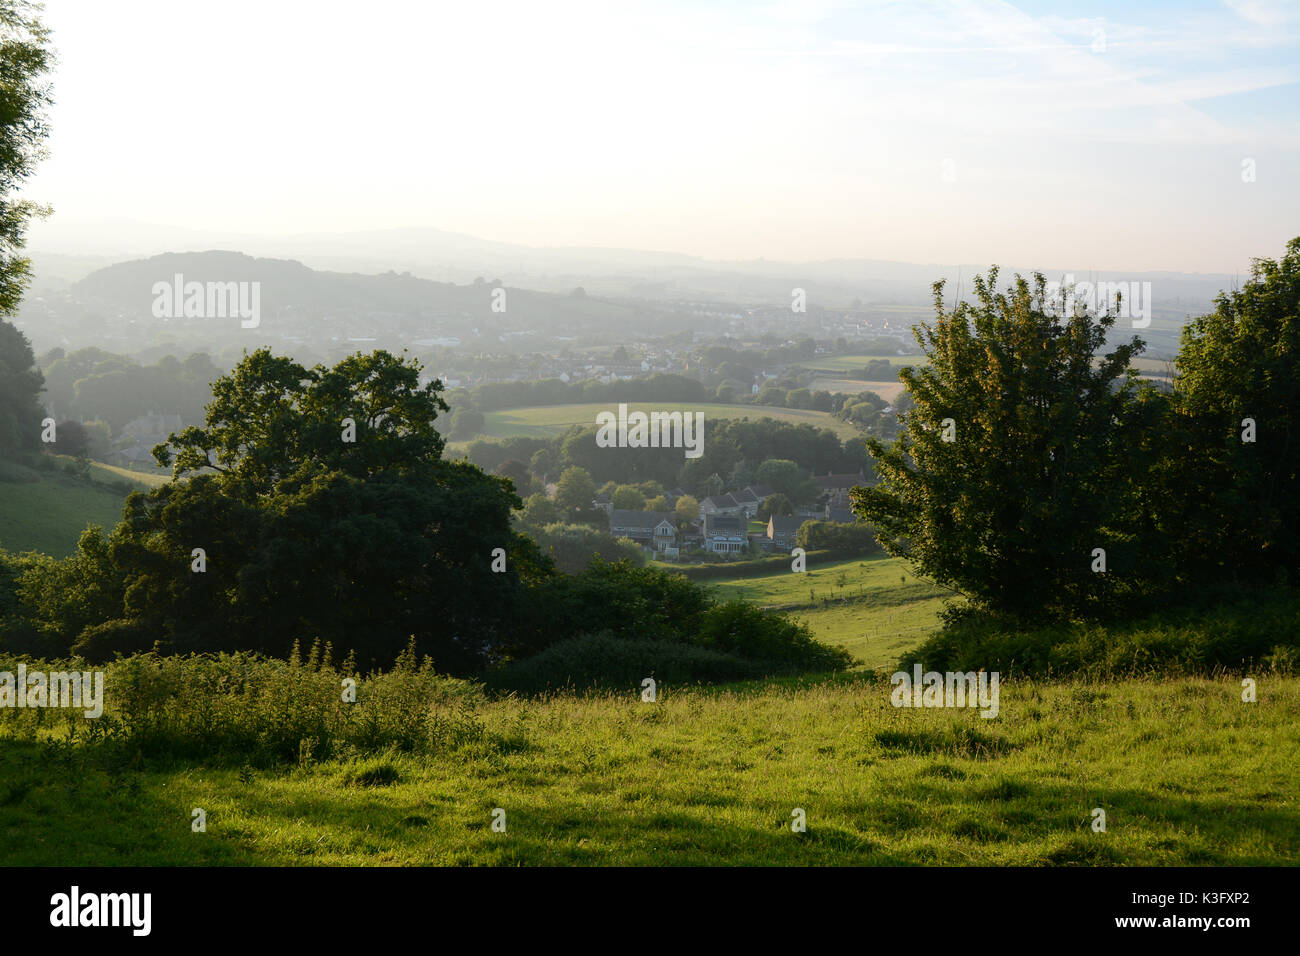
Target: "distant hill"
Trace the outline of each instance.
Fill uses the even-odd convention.
[[[291,259],[257,258],[237,251],[164,253],[144,259],[116,263],[95,271],[71,286],[72,295],[90,303],[121,308],[149,317],[154,299],[153,287],[156,282],[170,282],[180,273],[186,282],[259,282],[263,315],[290,308],[321,312],[459,313],[504,325],[545,321],[619,308],[561,294],[507,288],[506,312],[493,312],[493,276],[484,276],[481,284],[455,285],[392,272],[369,274],[317,271]]]

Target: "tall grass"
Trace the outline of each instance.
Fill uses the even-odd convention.
[[[150,654],[126,657],[104,666],[104,715],[86,719],[83,710],[63,708],[0,709],[0,734],[29,739],[50,735],[152,757],[181,757],[262,765],[319,760],[390,751],[421,754],[438,753],[486,738],[478,713],[483,697],[477,685],[434,673],[430,660],[419,661],[409,649],[390,671],[361,676],[350,662],[334,665],[327,649],[316,646],[304,660],[296,650],[289,660],[268,659],[248,652],[164,657]],[[27,661],[28,670],[58,671],[84,669],[85,663]],[[0,659],[0,671],[16,671],[18,658]],[[355,701],[345,699],[355,682]]]

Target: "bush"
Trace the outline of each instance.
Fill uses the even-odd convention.
[[[796,534],[796,545],[807,550],[831,550],[853,556],[861,556],[882,553],[873,528],[869,525],[858,523],[847,523],[813,520],[801,525]]]
[[[568,689],[640,690],[643,678],[652,677],[658,682],[677,684],[721,682],[759,678],[765,670],[762,664],[739,656],[675,641],[658,639],[632,640],[604,632],[572,638],[553,645],[531,657],[509,663],[486,674],[486,685],[490,690],[535,693]]]
[[[473,709],[482,689],[435,673],[427,658],[419,663],[409,648],[391,671],[364,676],[329,662],[328,651],[316,647],[306,661],[269,659],[246,653],[160,657],[151,653],[122,658],[104,666],[104,714],[89,720],[77,709],[0,709],[0,731],[32,735],[43,724],[67,725],[67,732],[147,757],[223,759],[244,764],[296,763],[352,754],[436,753],[484,740],[487,736]],[[85,670],[85,661],[28,661],[28,670]],[[356,680],[356,702],[343,701],[344,678]],[[0,670],[15,671],[18,661],[0,659]]]
[[[827,646],[816,641],[807,627],[792,621],[782,615],[763,611],[753,605],[734,601],[711,608],[704,616],[700,631],[694,641],[699,646],[737,655],[747,659],[801,671],[837,670],[852,666],[853,658],[844,648]]]
[[[1134,675],[1195,675],[1224,670],[1240,672],[1258,668],[1293,673],[1300,658],[1300,592],[1291,589],[1266,593],[1238,594],[1216,606],[1185,606],[1156,613],[1130,622],[1057,624],[1023,628],[1004,618],[974,612],[961,617],[903,658],[899,667],[910,668],[914,663],[939,670],[997,670],[1006,675],[1116,677]]]
[[[789,571],[792,559],[787,553],[774,556],[737,562],[729,562],[671,569],[670,573],[680,575],[694,581],[760,576],[783,570]],[[832,552],[809,552],[807,556],[810,561],[814,559],[827,559],[833,557]]]

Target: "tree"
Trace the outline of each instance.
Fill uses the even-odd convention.
[[[889,447],[873,437],[866,440],[881,479],[876,487],[854,489],[851,501],[858,516],[876,525],[887,551],[911,560],[918,573],[966,594],[975,605],[1028,618],[1096,608],[1121,580],[1133,578],[1133,538],[1125,526],[1127,490],[1144,464],[1131,454],[1140,437],[1141,419],[1129,364],[1142,345],[1136,338],[1097,359],[1115,317],[1081,311],[1057,318],[1041,274],[1032,286],[1020,276],[1005,294],[996,291],[997,268],[974,283],[977,302],[944,309],[942,281],[934,285],[936,322],[913,331],[929,363],[900,373],[914,404],[899,439]],[[1106,551],[1107,573],[1095,572],[1097,548]]]
[[[540,481],[546,481],[552,476],[558,473],[560,469],[559,458],[553,449],[546,447],[538,450],[532,455],[529,465],[530,472]]]
[[[517,459],[508,459],[500,464],[493,470],[496,475],[510,479],[516,493],[522,496],[528,494],[532,484],[532,479],[527,466]]]
[[[454,440],[467,440],[483,433],[486,421],[484,414],[475,408],[460,407],[451,416],[449,426],[450,437]]]
[[[283,656],[296,640],[322,639],[367,666],[389,664],[410,641],[445,671],[474,671],[507,642],[528,586],[553,572],[534,544],[511,528],[511,512],[522,504],[506,483],[467,463],[441,460],[442,440],[433,424],[442,405],[436,383],[420,386],[418,364],[380,352],[309,370],[261,349],[216,382],[206,424],[185,429],[154,453],[174,463],[175,479],[147,494],[133,493],[104,548],[110,566],[96,577],[116,586],[115,610],[96,621],[64,611],[54,615],[65,649],[100,662],[117,651],[148,650],[156,641],[170,651],[252,650]],[[494,567],[499,549],[505,554],[504,572]],[[353,418],[355,434],[341,423]]]
[[[757,518],[764,521],[773,516],[787,516],[793,514],[793,506],[787,495],[776,493],[771,495],[760,504],[757,513]]]
[[[621,485],[616,488],[611,497],[612,505],[615,509],[639,511],[645,509],[646,499],[637,488],[627,485]]]
[[[1290,240],[1282,260],[1256,259],[1251,278],[1240,291],[1219,295],[1215,312],[1190,323],[1183,329],[1166,462],[1150,504],[1161,515],[1185,582],[1211,582],[1226,578],[1270,580],[1280,573],[1294,581],[1300,569],[1300,238]]]
[[[57,423],[55,435],[56,440],[50,449],[58,454],[76,457],[85,457],[89,451],[89,438],[87,430],[79,420],[70,419]]]
[[[560,511],[553,502],[542,493],[536,493],[529,496],[525,501],[519,517],[520,523],[531,528],[540,528],[559,521],[561,516]]]
[[[41,423],[44,417],[39,400],[43,377],[34,364],[35,360],[27,337],[10,323],[0,318],[0,451],[6,458],[24,452],[33,452],[40,447]]]
[[[756,471],[755,478],[759,483],[768,485],[788,498],[794,499],[801,485],[809,479],[806,470],[794,461],[786,459],[769,459],[761,463]]]
[[[674,509],[679,525],[693,524],[699,521],[700,502],[694,496],[684,495],[676,500]]]
[[[43,382],[27,338],[6,319],[15,314],[30,279],[30,261],[21,255],[30,219],[46,214],[49,210],[17,195],[43,155],[47,129],[46,110],[51,102],[50,87],[44,80],[53,58],[48,31],[36,15],[39,8],[22,0],[0,1],[0,31],[4,31],[0,48],[0,260],[0,451],[7,455],[33,451],[39,444],[42,415],[39,396]]]
[[[30,274],[30,262],[20,254],[30,219],[48,214],[48,209],[29,200],[16,198],[18,191],[35,170],[37,164],[44,156],[48,126],[46,111],[52,101],[50,86],[44,79],[52,63],[53,52],[49,45],[49,32],[36,15],[40,7],[23,0],[3,0],[0,4],[0,30],[4,33],[0,47],[0,73],[3,77],[3,94],[0,98],[0,317],[13,315],[26,289]]]
[[[317,469],[337,469],[360,479],[389,470],[415,470],[439,460],[445,443],[434,426],[439,412],[447,412],[438,379],[419,385],[420,362],[394,356],[385,351],[349,356],[332,368],[307,368],[288,358],[261,348],[244,358],[231,373],[215,381],[204,426],[189,426],[153,450],[155,458],[177,476],[211,469],[223,476],[222,489],[245,496],[270,494],[282,481],[295,480]]]
[[[591,508],[592,502],[596,495],[596,488],[590,474],[586,469],[577,466],[567,468],[561,476],[556,488],[555,501],[556,505],[565,511],[585,510]]]

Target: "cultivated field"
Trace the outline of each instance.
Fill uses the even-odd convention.
[[[888,402],[893,402],[904,390],[905,386],[900,382],[872,382],[850,379],[819,377],[814,379],[809,387],[814,390],[822,390],[831,392],[856,395],[868,391],[875,393]]]

